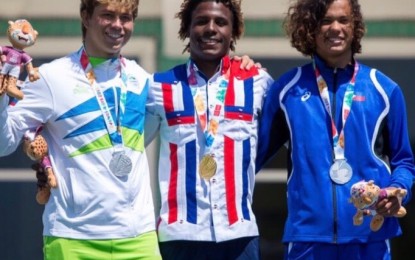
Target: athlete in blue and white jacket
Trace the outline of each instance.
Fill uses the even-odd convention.
[[[291,37],[291,44],[303,54],[312,58],[312,62],[301,67],[293,69],[280,77],[269,90],[262,111],[258,137],[257,170],[258,172],[283,144],[288,146],[288,166],[287,197],[288,213],[283,238],[286,245],[286,259],[351,259],[366,259],[390,259],[389,239],[402,234],[397,218],[390,217],[401,203],[396,197],[375,204],[379,213],[387,217],[381,229],[376,232],[371,231],[368,217],[361,226],[353,226],[353,219],[356,209],[349,201],[351,185],[362,180],[372,180],[382,188],[397,187],[406,189],[409,193],[402,200],[403,205],[409,201],[415,174],[414,161],[409,141],[404,97],[398,85],[380,71],[361,64],[353,56],[361,50],[360,40],[364,32],[360,8],[356,0],[342,0],[328,1],[303,0],[293,3],[289,10],[287,20],[287,32]],[[351,167],[337,170],[338,165]]]
[[[330,181],[329,170],[333,162],[333,154],[330,118],[326,112],[317,87],[312,63],[291,70],[274,83],[269,92],[264,106],[259,134],[258,171],[264,163],[280,146],[288,141],[289,145],[288,187],[288,217],[285,228],[284,241],[312,241],[342,243],[354,241],[382,240],[402,233],[396,218],[386,218],[384,225],[374,237],[370,235],[369,220],[359,227],[353,226],[353,216],[357,211],[349,201],[351,184],[363,180],[374,180],[376,184],[382,187],[393,186],[408,189],[408,194],[402,203],[407,202],[411,196],[411,190],[414,174],[413,158],[408,137],[404,98],[397,84],[379,71],[360,64],[356,80],[355,89],[351,111],[344,129],[345,133],[345,157],[353,169],[352,179],[342,186]],[[331,93],[336,89],[336,128],[341,129],[341,115],[343,95],[353,73],[353,66],[335,70],[325,65],[323,61],[316,57],[316,63],[328,85]]]

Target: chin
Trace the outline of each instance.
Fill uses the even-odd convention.
[[[114,46],[109,49],[108,50],[109,53],[112,54],[116,55],[117,54],[121,52],[122,48],[121,46]]]

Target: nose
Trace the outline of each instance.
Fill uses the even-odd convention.
[[[116,16],[111,22],[111,25],[115,27],[122,27],[122,21],[120,17]]]
[[[24,24],[22,28],[22,32],[25,34],[29,34],[30,32],[30,26],[28,24]]]
[[[207,25],[207,29],[210,31],[216,31],[216,24],[214,20],[211,20]]]
[[[342,27],[342,25],[339,21],[335,20],[334,20],[331,25],[330,28],[333,30],[340,30]]]

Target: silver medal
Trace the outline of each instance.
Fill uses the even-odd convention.
[[[332,181],[338,184],[344,184],[350,181],[353,172],[351,166],[345,161],[347,160],[335,160],[333,164],[330,168],[330,177]]]
[[[112,156],[112,158],[110,162],[109,167],[112,173],[118,177],[121,177],[126,176],[131,172],[132,168],[132,162],[130,158],[122,151],[118,152],[114,152]]]

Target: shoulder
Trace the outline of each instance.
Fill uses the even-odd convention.
[[[380,83],[385,83],[395,85],[397,85],[397,83],[392,79],[384,73],[381,71],[375,68],[372,68],[365,65],[361,65],[368,70],[370,70],[372,75],[372,77],[376,78],[379,82]]]
[[[260,68],[262,69],[258,69],[258,77],[262,79],[274,81],[273,77],[264,69]]]
[[[311,67],[309,64],[304,65],[299,67],[295,67],[290,69],[281,75],[277,80],[279,83],[277,84],[284,85],[288,85],[288,84],[297,82],[301,80],[304,80],[311,79],[315,80],[314,75],[312,72]]]
[[[285,72],[275,80],[270,89],[273,94],[282,92],[284,93],[288,93],[290,89],[300,87],[298,88],[303,89],[308,88],[311,84],[315,84],[315,77],[312,70],[312,66],[309,65],[311,64],[307,64],[302,66],[292,68]]]
[[[240,60],[231,59],[230,61],[230,65],[231,75],[233,75],[238,79],[243,80],[251,78],[255,76],[259,75],[259,69],[254,66],[250,69],[249,70],[243,69],[240,68],[241,62]]]
[[[65,69],[72,70],[77,67],[79,67],[80,69],[79,60],[77,60],[75,56],[76,56],[75,53],[71,53],[66,56],[58,58],[46,63],[44,63],[40,66],[39,67],[39,71],[43,74],[50,74],[54,73],[58,70],[61,71]]]
[[[150,75],[150,73],[149,73],[143,68],[134,60],[132,60],[124,58],[123,60],[126,68],[129,73],[139,74],[143,76],[149,77]]]
[[[154,73],[153,77],[153,81],[155,82],[170,83],[174,83],[178,81],[182,81],[187,79],[187,77],[186,64],[181,64],[165,71],[158,72]]]
[[[3,52],[8,52],[14,49],[12,48],[14,47],[8,46],[0,46],[0,50]]]
[[[384,73],[381,71],[375,68],[373,68],[363,64],[360,64],[360,68],[363,73],[361,73],[361,77],[364,77],[359,81],[370,80],[378,90],[379,88],[383,89],[386,93],[390,93],[395,90],[400,88],[396,82]]]

